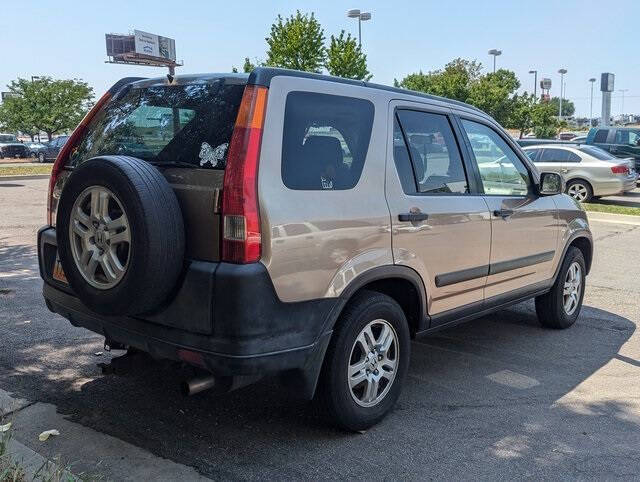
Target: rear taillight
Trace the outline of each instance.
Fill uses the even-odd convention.
[[[261,235],[257,187],[258,166],[267,98],[267,88],[262,86],[248,85],[245,89],[240,106],[230,144],[224,178],[222,208],[223,219],[222,260],[235,263],[249,263],[259,261],[261,254]]]
[[[91,120],[111,97],[111,92],[107,91],[89,111],[73,132],[65,144],[61,149],[52,167],[48,192],[47,213],[47,221],[49,225],[53,225],[54,201],[54,189],[58,178],[72,150],[79,142],[82,138],[87,126]]]
[[[618,165],[611,167],[611,171],[615,174],[628,174],[629,172],[629,167],[625,165]]]

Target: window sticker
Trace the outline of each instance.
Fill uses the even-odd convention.
[[[220,145],[213,149],[207,142],[202,142],[201,149],[199,154],[200,162],[200,166],[203,166],[208,163],[213,167],[218,167],[219,162],[223,161],[228,147],[228,143],[224,143]]]

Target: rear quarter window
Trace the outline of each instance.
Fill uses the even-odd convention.
[[[370,140],[374,114],[374,106],[369,100],[328,94],[295,91],[288,94],[285,107],[282,154],[282,181],[288,188],[296,190],[340,190],[351,189],[357,184],[362,172]]]

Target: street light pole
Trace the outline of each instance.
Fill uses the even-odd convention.
[[[538,99],[537,98],[537,75],[538,71],[536,70],[531,70],[530,69],[529,74],[534,74],[534,98]]]
[[[564,76],[567,72],[567,70],[563,68],[562,68],[557,71],[561,74],[561,79],[560,86],[561,88],[559,102],[559,112],[558,116],[561,121],[562,119],[562,108],[563,94]]]
[[[626,92],[630,89],[619,89],[618,91],[622,93],[621,108],[621,114],[623,117],[624,113],[624,106],[625,92]]]
[[[595,78],[590,78],[589,81],[591,83],[590,102],[590,127],[593,127],[593,92],[594,84],[596,80]]]
[[[362,12],[358,9],[352,9],[347,11],[347,17],[352,18],[358,18],[358,36],[359,42],[358,44],[361,49],[361,23],[371,19],[371,13],[367,12]]]
[[[493,73],[497,72],[496,71],[496,57],[502,54],[502,51],[498,49],[492,49],[488,51],[488,54],[493,56]]]

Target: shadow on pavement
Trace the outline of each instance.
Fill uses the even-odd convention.
[[[635,324],[626,318],[586,305],[574,327],[561,331],[540,328],[531,301],[412,343],[412,361],[405,389],[395,411],[382,423],[364,434],[347,434],[332,428],[316,405],[297,399],[270,380],[221,396],[205,393],[188,399],[181,396],[178,383],[190,373],[188,369],[147,360],[128,376],[103,376],[96,364],[109,361],[110,354],[94,355],[102,349],[102,337],[70,326],[69,322],[45,310],[32,247],[8,247],[0,244],[0,288],[11,290],[11,296],[0,295],[0,305],[5,304],[0,321],[0,386],[19,397],[52,403],[72,420],[178,462],[196,467],[204,475],[219,478],[423,478],[427,476],[475,478],[522,476],[524,459],[531,476],[558,476],[557,469],[571,467],[573,477],[588,477],[601,472],[604,463],[614,467],[612,474],[632,477],[637,458],[603,454],[602,433],[612,434],[614,446],[631,443],[626,434],[640,431],[640,421],[625,401],[581,398],[571,393],[577,386],[590,383],[589,378],[614,360],[638,369],[640,362],[617,353],[635,331]],[[577,451],[582,461],[576,465]]]

